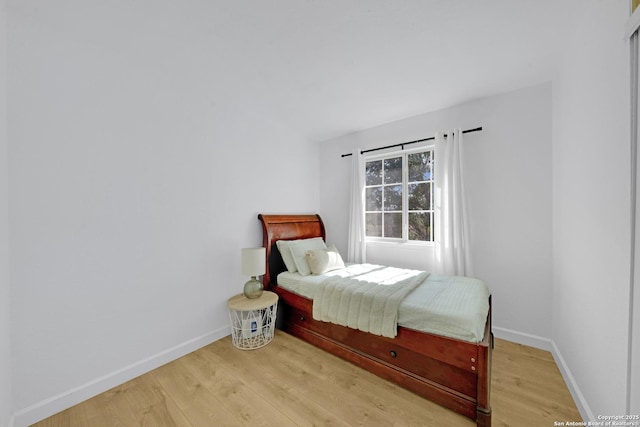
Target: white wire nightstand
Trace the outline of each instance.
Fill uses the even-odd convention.
[[[278,295],[272,292],[264,291],[259,298],[249,299],[242,294],[237,295],[229,299],[227,302],[231,324],[232,338],[233,345],[239,349],[248,350],[256,349],[264,346],[271,342],[274,336],[275,323],[278,299]]]

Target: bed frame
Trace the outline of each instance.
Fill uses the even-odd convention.
[[[266,249],[267,267],[263,280],[265,288],[277,293],[280,297],[278,323],[279,328],[415,393],[476,421],[478,426],[487,427],[491,425],[490,393],[492,337],[491,330],[491,299],[482,343],[473,343],[399,327],[397,335],[394,339],[368,333],[334,324],[314,320],[312,316],[312,301],[278,286],[276,282],[277,275],[287,269],[275,244],[280,239],[289,240],[316,237],[326,238],[324,225],[319,215],[267,215],[259,214],[263,229],[263,244]]]

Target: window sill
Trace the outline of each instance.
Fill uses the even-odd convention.
[[[402,241],[400,240],[396,241],[384,240],[366,240],[367,245],[391,246],[412,247],[421,248],[428,247],[432,247],[434,246],[433,242],[406,241]]]

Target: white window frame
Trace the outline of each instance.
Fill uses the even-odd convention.
[[[431,172],[431,209],[427,211],[431,216],[431,241],[413,240],[409,240],[409,236],[408,181],[408,155],[427,151],[431,151],[431,161],[434,161],[435,150],[435,145],[431,144],[410,149],[391,151],[385,153],[366,155],[363,160],[365,166],[362,171],[363,177],[362,182],[364,183],[363,194],[363,206],[365,219],[367,212],[374,212],[366,210],[366,188],[371,187],[366,185],[366,162],[377,161],[391,158],[402,157],[402,238],[389,237],[365,236],[366,242],[397,243],[425,246],[433,246],[434,232],[434,195],[435,179],[433,166]],[[384,230],[384,209],[383,214],[382,226]],[[365,231],[366,229],[366,218],[365,220]]]

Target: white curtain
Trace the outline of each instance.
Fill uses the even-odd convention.
[[[352,154],[351,177],[351,189],[348,238],[348,249],[347,260],[356,263],[366,263],[365,228],[364,199],[364,159],[360,147]]]
[[[461,129],[446,131],[446,136],[441,133],[437,134],[435,139],[434,180],[434,272],[441,274],[468,276],[472,275],[469,248],[469,232],[467,207],[464,182],[462,133]]]

